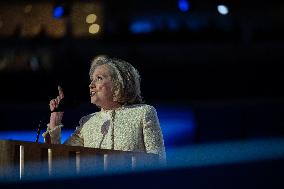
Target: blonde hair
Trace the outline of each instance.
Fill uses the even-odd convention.
[[[89,75],[92,80],[92,76],[96,68],[101,65],[108,65],[110,71],[113,84],[113,100],[120,103],[124,105],[129,104],[138,104],[143,102],[142,99],[140,87],[140,76],[137,70],[129,63],[123,60],[116,58],[110,58],[104,55],[96,57],[95,57],[91,64]]]

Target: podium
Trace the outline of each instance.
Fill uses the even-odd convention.
[[[0,140],[0,179],[13,179],[11,180],[23,179],[29,177],[34,177],[38,176],[45,177],[55,176],[65,174],[70,175],[87,173],[88,174],[103,173],[109,171],[113,171],[126,170],[131,171],[146,166],[159,164],[159,157],[155,154],[135,152],[130,152],[114,150],[110,150],[90,148],[57,144],[49,144],[29,142],[10,140]]]

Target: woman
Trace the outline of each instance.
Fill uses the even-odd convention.
[[[63,144],[69,145],[127,151],[154,153],[159,155],[160,159],[165,160],[165,151],[163,138],[155,108],[151,106],[142,103],[140,88],[140,77],[138,72],[132,65],[125,61],[101,56],[94,59],[89,72],[91,82],[89,86],[90,92],[91,103],[99,107],[101,111],[85,116],[80,119],[79,124],[75,131]],[[57,98],[50,101],[50,105],[51,115],[47,130],[43,135],[45,138],[50,137],[52,144],[60,144],[61,132],[63,112],[55,111],[64,97],[63,90],[58,86],[59,95]]]

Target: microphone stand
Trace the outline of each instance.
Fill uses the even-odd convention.
[[[40,119],[37,131],[36,142],[38,142],[41,129],[41,121]]]

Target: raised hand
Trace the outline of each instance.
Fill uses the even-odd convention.
[[[59,85],[58,87],[58,92],[59,96],[58,96],[54,99],[51,100],[49,104],[50,108],[51,113],[52,112],[56,110],[57,109],[58,109],[60,102],[63,100],[64,96],[63,90]]]
[[[64,97],[63,89],[59,86],[58,87],[58,94],[59,94],[56,98],[51,100],[49,104],[50,109],[51,113],[49,126],[51,130],[52,129],[54,128],[58,125],[62,123],[61,122],[63,117],[63,111],[56,111],[58,108]]]

